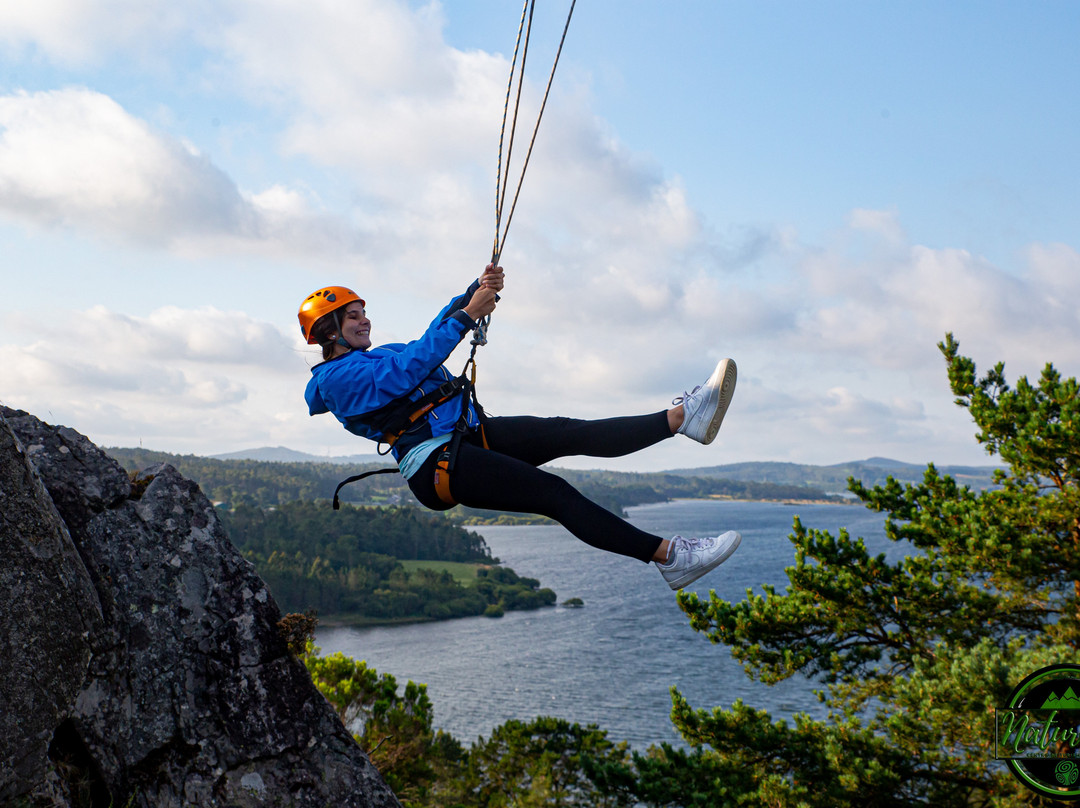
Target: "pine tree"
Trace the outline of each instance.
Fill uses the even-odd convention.
[[[967,408],[977,428],[977,440],[1003,463],[991,488],[975,492],[928,465],[921,484],[902,486],[894,480],[870,489],[851,479],[848,486],[868,508],[884,513],[887,538],[904,546],[907,554],[895,563],[869,553],[862,539],[809,528],[796,519],[790,537],[796,554],[785,592],[766,586],[739,602],[681,592],[679,602],[695,630],[730,648],[749,676],[770,684],[801,673],[819,683],[818,696],[830,710],[825,721],[798,715],[790,724],[736,701],[730,709],[698,710],[673,689],[673,722],[691,747],[690,752],[664,747],[636,757],[639,797],[651,805],[886,806],[1004,806],[1044,804],[994,759],[995,713],[1021,678],[1046,665],[1080,660],[1080,396],[1075,378],[1063,379],[1049,363],[1035,384],[1022,377],[1010,388],[1000,362],[980,379],[950,333],[940,345],[957,405]]]

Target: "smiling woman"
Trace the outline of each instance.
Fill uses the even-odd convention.
[[[346,328],[360,350],[370,349],[370,324],[365,311],[366,302],[349,289],[337,286],[319,290],[309,295],[301,306],[299,316],[302,334],[309,344],[319,344],[322,348],[323,360],[329,360],[352,347],[346,338]]]
[[[443,309],[420,338],[407,344],[386,344],[373,349],[365,299],[346,287],[329,286],[310,294],[297,313],[305,340],[321,346],[324,362],[314,367],[305,395],[311,415],[332,412],[349,432],[388,445],[417,500],[433,510],[444,510],[459,503],[473,508],[541,514],[556,520],[583,541],[599,549],[656,564],[672,590],[688,585],[726,560],[740,544],[736,531],[703,538],[661,538],[640,530],[584,496],[563,479],[538,467],[568,454],[612,458],[633,453],[680,433],[706,445],[715,438],[734,391],[737,370],[732,359],[721,360],[708,380],[677,400],[672,408],[646,415],[587,421],[566,418],[486,417],[467,376],[453,377],[443,364],[462,339],[494,311],[504,280],[503,268],[489,263],[482,275]]]

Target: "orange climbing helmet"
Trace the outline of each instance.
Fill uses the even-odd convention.
[[[308,296],[300,305],[298,316],[302,333],[309,344],[314,344],[318,341],[312,336],[312,326],[322,317],[354,301],[359,301],[361,305],[366,306],[366,302],[350,289],[340,286],[331,286],[320,289]]]

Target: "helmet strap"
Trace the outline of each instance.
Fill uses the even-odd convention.
[[[343,338],[341,323],[337,309],[330,313],[332,314],[335,324],[337,332],[337,337],[334,343],[347,349],[351,350],[354,348]]]

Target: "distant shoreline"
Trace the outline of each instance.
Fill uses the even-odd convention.
[[[857,505],[861,504],[858,500],[837,496],[833,498],[822,499],[818,498],[805,498],[793,499],[789,498],[777,499],[762,499],[738,498],[721,495],[711,495],[703,498],[677,498],[670,501],[680,501],[684,499],[688,501],[719,501],[744,502],[773,503],[787,505],[803,505],[807,504],[824,505]]]
[[[668,499],[629,505],[624,508],[624,512],[628,512],[635,508],[654,506],[675,502],[704,502],[709,501],[775,503],[781,505],[837,505],[844,506],[861,505],[860,501],[839,496],[829,499],[808,498],[804,499],[757,499],[732,497],[717,494],[704,497],[673,497]],[[543,516],[516,513],[495,517],[488,517],[476,515],[468,515],[459,523],[464,527],[505,527],[555,525],[555,521]]]

